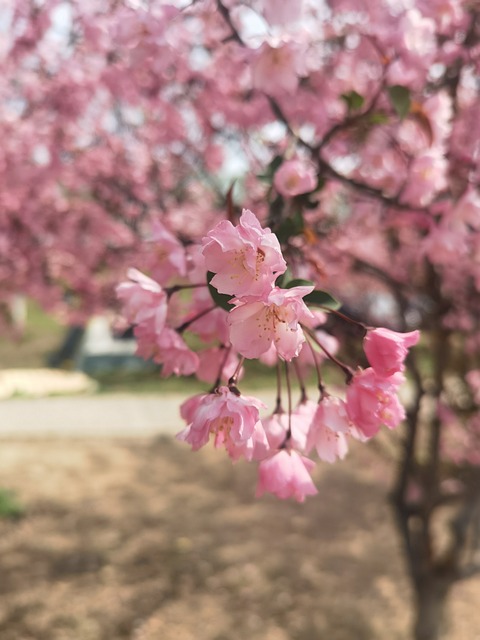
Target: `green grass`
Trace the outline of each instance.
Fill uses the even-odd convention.
[[[9,519],[17,519],[21,517],[25,514],[25,509],[18,500],[14,493],[14,492],[0,487],[0,518]]]
[[[194,378],[176,377],[172,377],[167,379],[161,378],[159,371],[154,372],[134,373],[136,374],[120,372],[96,376],[94,378],[99,384],[98,393],[143,393],[147,394],[152,393],[198,393],[203,391],[207,387]]]
[[[28,301],[27,324],[24,336],[16,341],[12,335],[4,334],[0,339],[0,368],[36,368],[45,367],[48,355],[56,350],[61,343],[66,329],[50,315],[42,310],[34,301]],[[119,370],[108,374],[93,376],[99,384],[99,393],[123,392],[134,393],[178,393],[193,394],[208,390],[210,385],[198,381],[192,377],[186,378],[173,376],[167,379],[161,378],[158,370],[147,370],[134,373]],[[256,390],[276,387],[276,370],[257,361],[247,360],[245,364],[245,374],[239,385],[241,390],[254,395]],[[310,386],[316,386],[315,374],[313,373],[306,382]],[[292,370],[292,384],[295,385],[295,376]],[[327,372],[327,381],[332,375]],[[194,348],[200,346],[195,343]]]
[[[33,301],[27,301],[27,320],[24,335],[16,339],[13,333],[3,332],[0,338],[0,368],[37,368],[46,366],[46,359],[49,353],[55,350],[60,342],[65,328],[50,315],[46,313]]]
[[[100,393],[122,392],[137,393],[180,393],[193,394],[208,391],[210,384],[198,381],[194,376],[162,378],[159,371],[127,374],[120,371],[106,375],[96,376]],[[276,387],[276,375],[275,370],[253,361],[248,361],[245,366],[246,372],[244,378],[238,383],[241,390],[252,392],[260,388],[262,389]]]

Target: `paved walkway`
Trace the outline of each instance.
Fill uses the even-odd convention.
[[[30,399],[14,398],[0,402],[0,439],[61,437],[72,438],[145,437],[162,434],[174,434],[185,426],[179,414],[179,408],[186,396],[180,394],[156,395],[130,394],[93,395],[35,398]],[[259,397],[272,408],[275,392],[267,391],[260,392]]]
[[[54,394],[69,394],[93,392],[97,389],[97,383],[91,378],[81,372],[42,368],[38,369],[22,369],[8,369],[0,370],[0,399],[8,399],[18,395],[32,398],[48,396]]]
[[[179,406],[184,399],[183,395],[163,395],[116,394],[94,395],[96,383],[83,373],[46,369],[11,369],[0,371],[0,438],[37,437],[117,437],[148,436],[160,433],[173,433],[181,429],[182,423],[179,413]]]
[[[48,397],[31,399],[15,398],[0,403],[0,437],[44,437],[53,435],[63,437],[96,437],[148,435],[165,432],[174,433],[182,423],[178,411],[182,397],[169,397],[136,395],[109,394],[107,395]]]

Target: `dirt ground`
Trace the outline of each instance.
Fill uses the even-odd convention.
[[[302,505],[267,496],[255,501],[255,468],[245,464],[231,465],[221,452],[206,449],[195,454],[166,436],[153,440],[54,440],[0,442],[0,486],[13,488],[26,508],[26,515],[18,521],[0,520],[0,640],[407,640],[410,621],[409,590],[390,513],[383,497],[389,478],[367,447],[357,448],[347,462],[333,466],[318,464],[315,475],[320,494]],[[448,640],[480,640],[480,583],[478,579],[459,585],[452,597],[450,612],[453,621]]]

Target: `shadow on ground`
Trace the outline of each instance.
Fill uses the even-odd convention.
[[[13,488],[26,508],[26,516],[18,521],[0,521],[0,639],[5,640],[240,640],[356,640],[405,639],[410,621],[408,584],[404,576],[398,546],[384,498],[387,477],[370,452],[358,449],[350,461],[336,466],[318,465],[316,476],[319,495],[304,504],[281,502],[270,496],[254,500],[255,468],[245,464],[231,465],[220,452],[205,449],[195,455],[167,437],[151,441],[52,441],[3,443],[0,449],[0,485]],[[468,591],[463,618],[476,614],[473,595],[468,609]],[[468,637],[455,633],[452,640]]]

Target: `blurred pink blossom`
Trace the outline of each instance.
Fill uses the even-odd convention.
[[[275,174],[274,179],[274,186],[280,194],[286,197],[292,197],[301,194],[313,191],[317,183],[317,177],[315,168],[311,165],[296,159],[284,161]]]
[[[261,496],[266,492],[272,493],[283,500],[292,497],[299,502],[304,502],[306,496],[314,495],[318,493],[310,476],[310,472],[315,465],[311,460],[300,455],[293,450],[288,450],[284,449],[259,463],[259,476],[256,493],[257,498]]]
[[[289,94],[293,94],[297,88],[299,79],[299,75],[303,72],[303,67],[298,47],[294,42],[281,42],[274,45],[264,42],[257,51],[252,66],[252,83],[254,88],[273,96],[285,93]]]

